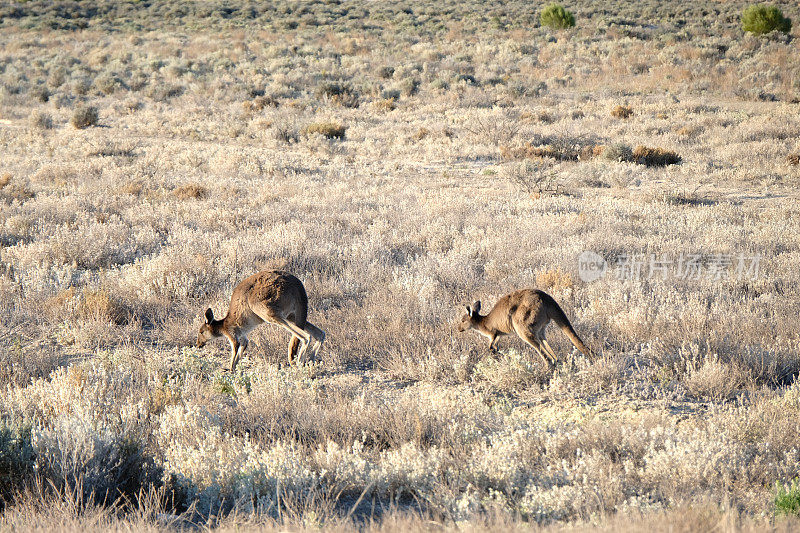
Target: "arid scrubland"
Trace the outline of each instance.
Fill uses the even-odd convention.
[[[800,49],[791,35],[746,36],[738,25],[744,2],[568,2],[576,28],[557,32],[538,27],[539,4],[460,2],[117,2],[104,3],[32,1],[0,5],[0,499],[0,529],[162,530],[199,526],[213,528],[373,530],[560,528],[666,531],[796,529],[798,518],[781,516],[776,494],[800,500],[791,482],[800,475],[800,268]],[[235,375],[224,372],[228,348],[221,340],[200,350],[192,346],[206,306],[223,316],[235,283],[269,266],[288,269],[302,279],[310,296],[310,319],[329,334],[318,362],[302,367],[285,366],[286,332],[259,327]],[[502,294],[521,287],[538,287],[555,297],[598,359],[579,357],[558,330],[548,337],[563,361],[553,375],[519,339],[503,339],[497,357],[486,355],[484,342],[455,330],[464,305],[480,298],[488,309]],[[577,258],[589,250],[609,262],[605,277],[583,282]],[[797,4],[782,2],[783,14],[800,21]],[[695,271],[679,270],[693,256]]]

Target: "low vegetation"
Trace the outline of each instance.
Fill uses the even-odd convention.
[[[529,2],[369,2],[141,2],[30,2],[0,4],[0,134],[3,139],[0,209],[0,530],[492,530],[797,530],[800,370],[798,154],[800,57],[794,40],[778,31],[759,39],[741,32],[742,2],[568,3],[578,23],[572,31],[552,31]],[[195,348],[204,309],[223,315],[237,281],[265,267],[291,270],[308,288],[310,319],[329,334],[318,360],[297,368],[286,366],[286,333],[277,328],[257,327],[236,373],[224,372],[230,350],[223,339]],[[479,299],[487,309],[502,295],[520,287],[539,287],[554,296],[597,358],[580,356],[556,327],[547,336],[560,361],[553,374],[516,338],[502,338],[497,353],[487,353],[484,341],[455,329],[465,305]],[[796,4],[782,3],[786,18],[800,15]]]
[[[628,106],[621,105],[617,105],[612,109],[611,114],[612,117],[623,119],[626,119],[633,116],[634,112],[632,108]]]
[[[673,151],[667,150],[660,148],[655,148],[638,145],[633,151],[632,156],[632,160],[647,166],[661,166],[672,165],[680,163],[682,159],[680,155]]]
[[[83,105],[76,108],[72,115],[70,122],[76,129],[83,129],[97,125],[99,116],[97,108],[93,106],[83,106]]]
[[[742,30],[758,35],[763,35],[775,31],[788,34],[791,30],[792,26],[792,21],[788,18],[784,16],[782,11],[777,6],[767,5],[751,5],[744,10],[741,18]]]
[[[789,483],[784,484],[776,481],[775,510],[777,514],[792,516],[800,516],[800,484],[796,478]]]
[[[551,3],[544,7],[540,14],[540,23],[544,26],[554,29],[563,29],[570,28],[575,26],[575,18],[573,14],[558,3]]]
[[[318,134],[330,139],[344,139],[345,137],[346,128],[340,124],[333,122],[319,122],[307,125],[303,130],[304,135],[309,135]]]

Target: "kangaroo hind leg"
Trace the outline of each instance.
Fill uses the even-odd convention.
[[[289,320],[281,318],[275,319],[275,323],[283,327],[292,333],[295,337],[299,338],[300,346],[295,361],[302,364],[304,361],[307,350],[312,337],[307,331],[299,326],[295,323]]]
[[[302,341],[298,336],[293,334],[288,346],[288,361],[291,366],[296,357]]]
[[[306,331],[310,334],[314,341],[313,347],[310,356],[311,359],[316,359],[319,351],[326,338],[326,333],[322,330],[309,322],[307,322],[305,328]]]
[[[540,345],[552,360],[554,364],[557,360],[557,357],[554,351],[549,344],[546,339],[543,330],[538,334]]]
[[[521,328],[517,328],[517,332],[520,338],[535,350],[545,363],[551,369],[555,368],[555,359],[550,357],[550,355],[544,348],[537,338],[530,331]]]

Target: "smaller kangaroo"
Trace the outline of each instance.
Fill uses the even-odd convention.
[[[545,339],[545,328],[551,320],[560,328],[578,350],[592,358],[592,353],[578,336],[561,308],[553,298],[541,290],[523,289],[509,294],[499,299],[492,310],[486,315],[480,315],[481,301],[475,301],[472,306],[466,306],[467,312],[463,317],[458,327],[459,331],[474,329],[479,333],[489,339],[489,350],[494,351],[494,343],[499,336],[515,333],[525,342],[533,348],[551,369],[555,367],[556,355]]]
[[[315,357],[325,338],[325,332],[307,321],[308,299],[303,283],[292,274],[282,271],[262,271],[247,278],[238,284],[233,291],[227,316],[219,321],[215,319],[211,308],[206,309],[205,322],[200,328],[196,347],[201,348],[212,338],[224,336],[228,339],[232,350],[229,368],[232,373],[248,344],[247,334],[258,325],[265,322],[281,326],[293,334],[287,350],[290,365],[296,357],[302,363],[312,339],[315,343],[311,356]]]

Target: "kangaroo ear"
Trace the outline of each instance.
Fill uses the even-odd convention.
[[[206,323],[209,324],[214,320],[214,317],[213,312],[211,308],[209,308],[205,311],[205,315]]]
[[[472,309],[470,305],[466,305],[466,308],[468,315],[472,316]]]
[[[473,303],[472,308],[474,314],[480,313],[479,312],[481,308],[481,302],[479,301],[477,301]]]

